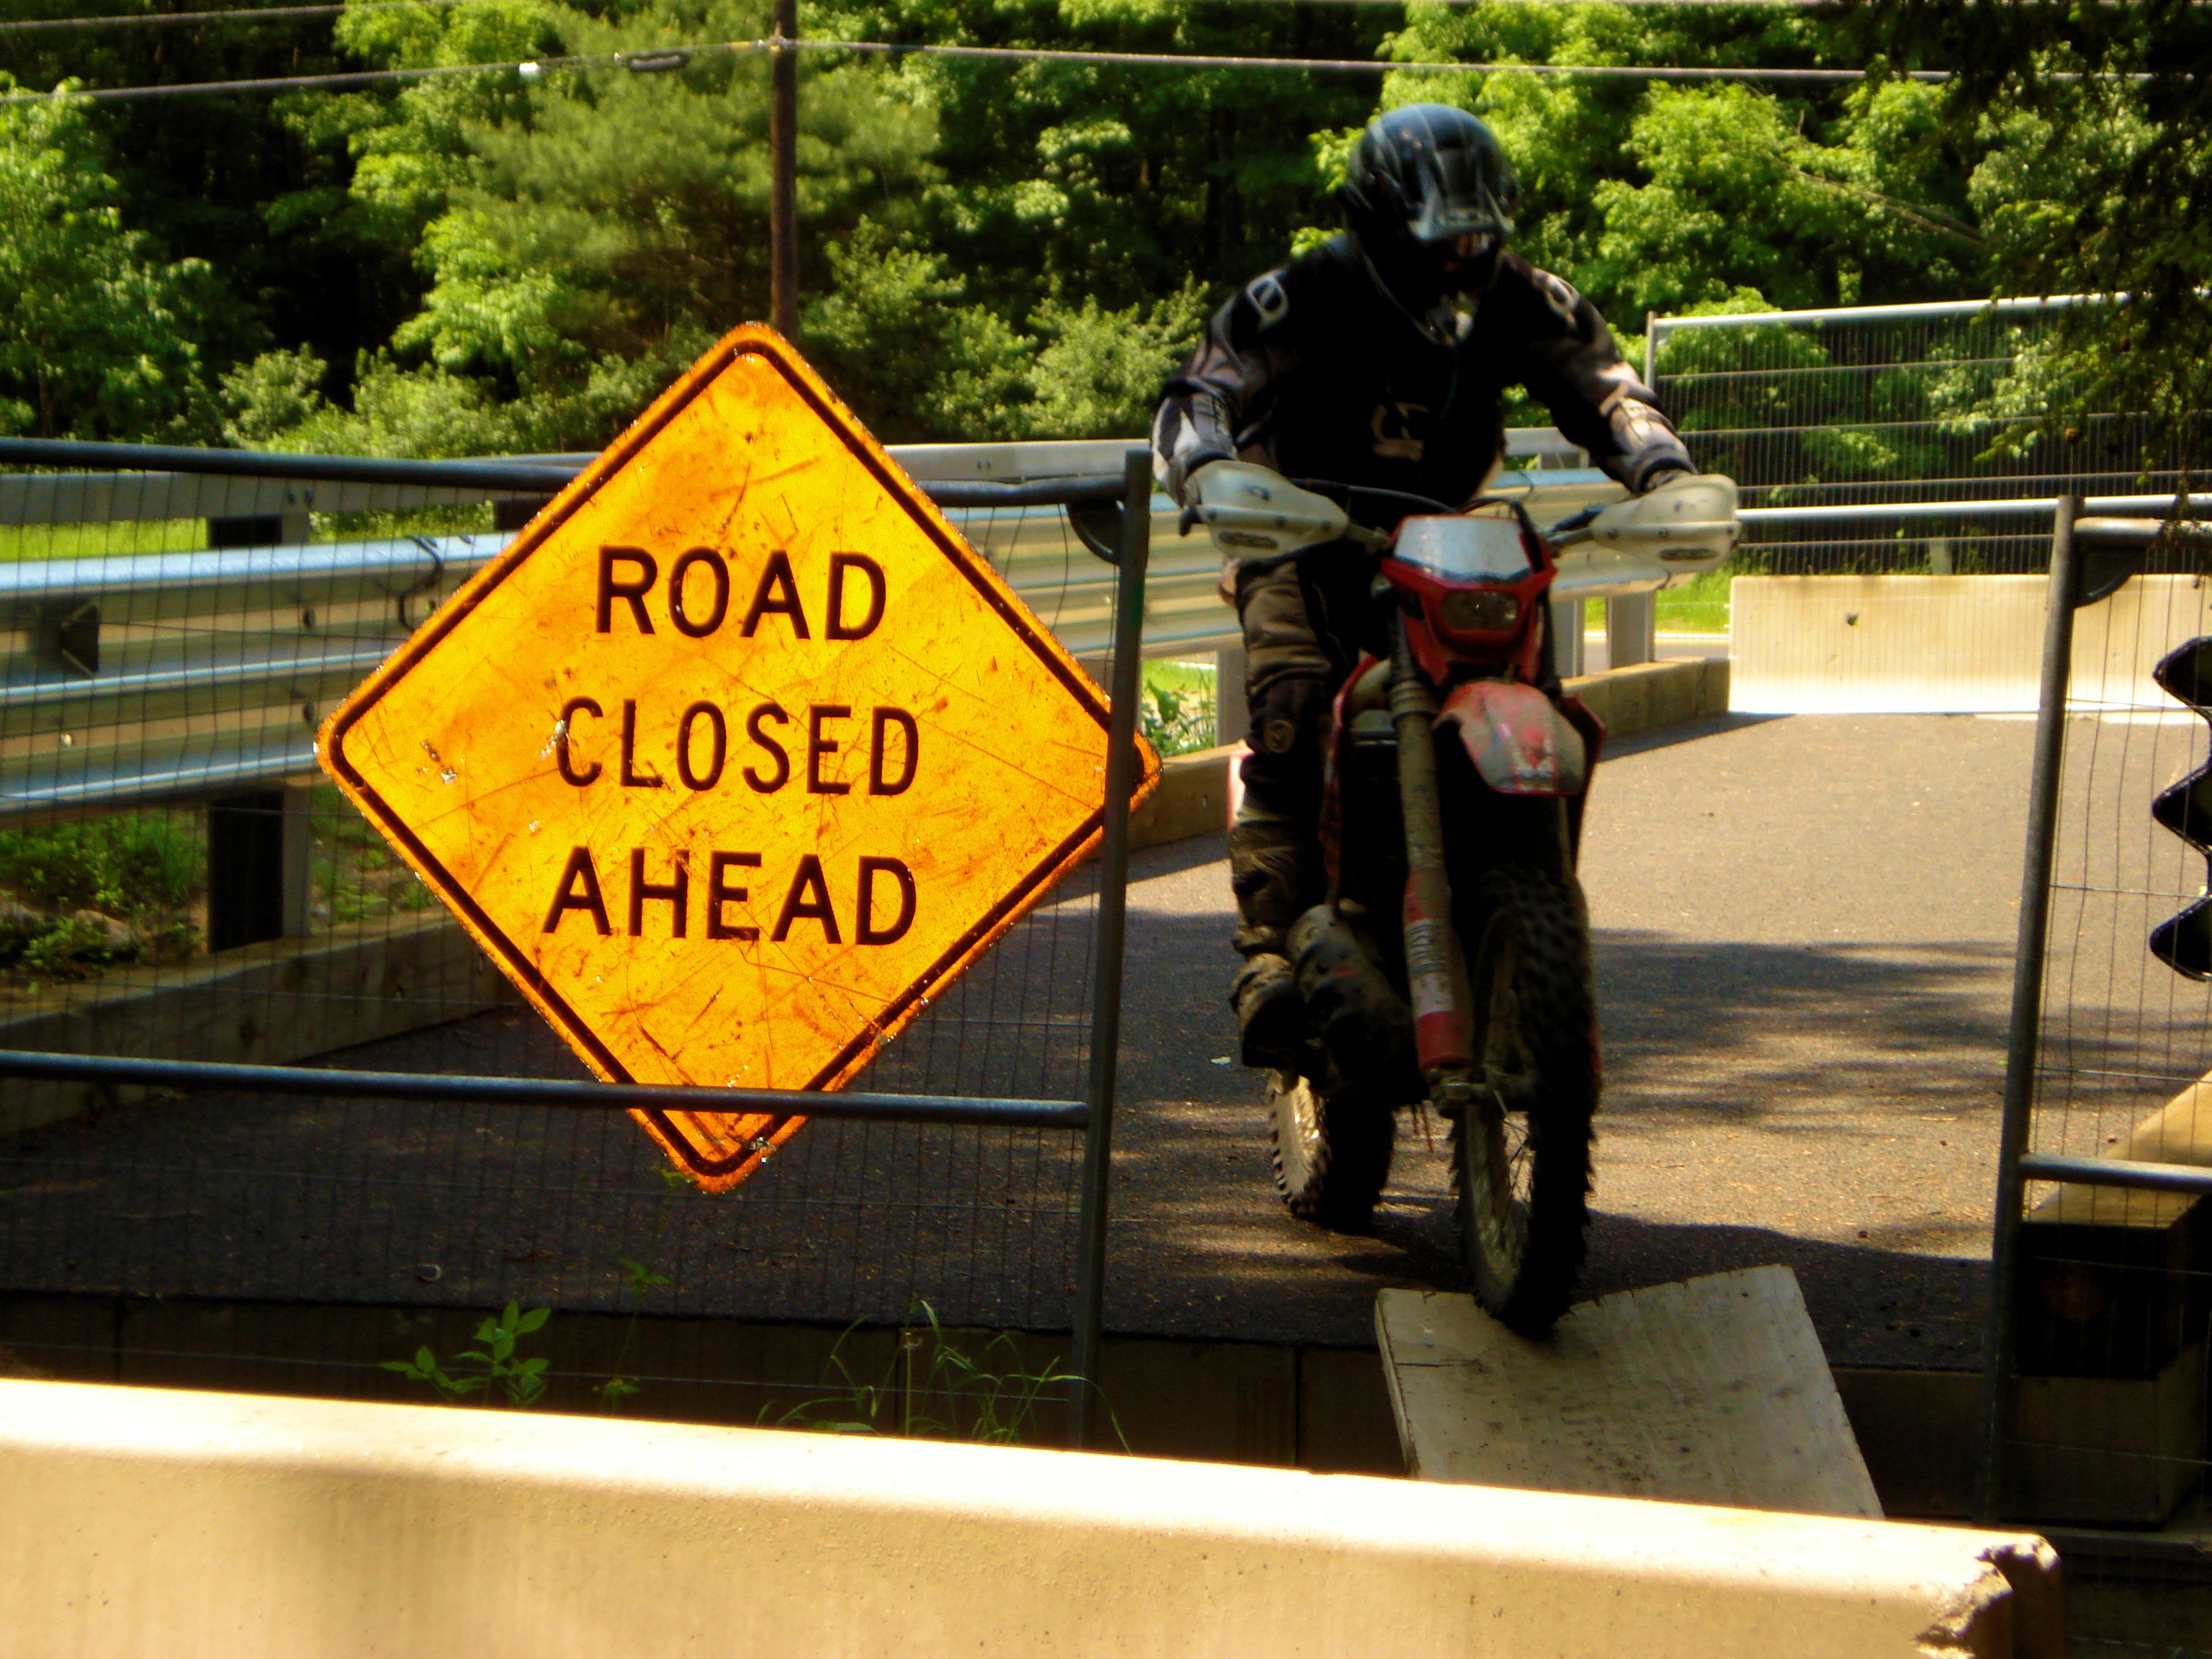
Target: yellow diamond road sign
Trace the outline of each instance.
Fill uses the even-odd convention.
[[[749,326],[724,339],[412,637],[324,726],[319,752],[330,773],[593,1070],[609,1081],[798,1089],[837,1088],[1090,849],[1100,833],[1108,747],[1106,701],[1072,659],[778,336]],[[637,1113],[678,1165],[710,1188],[733,1185],[804,1121],[793,1114]],[[1146,788],[1158,763],[1142,750]]]

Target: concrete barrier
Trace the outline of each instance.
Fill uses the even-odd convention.
[[[1131,847],[1140,848],[1220,832],[1226,829],[1229,769],[1243,746],[1231,744],[1170,757],[1163,762],[1159,786],[1131,815]]]
[[[2055,1559],[2026,1535],[1212,1465],[450,1408],[394,1407],[51,1383],[0,1382],[0,1656],[264,1659],[466,1651],[495,1659],[720,1652],[767,1656],[1000,1654],[1295,1656],[1301,1654],[1677,1658],[2059,1655]]]
[[[2047,581],[2042,575],[1741,576],[1731,584],[1732,710],[1745,713],[2030,713],[2036,709]],[[2073,696],[2079,702],[2116,708],[2177,707],[2149,681],[2149,672],[2164,652],[2212,628],[2207,590],[2187,575],[2137,576],[2108,599],[2078,613]]]

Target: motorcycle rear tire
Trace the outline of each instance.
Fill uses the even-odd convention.
[[[1541,1336],[1567,1309],[1584,1256],[1592,1127],[1601,1084],[1587,921],[1575,894],[1556,878],[1531,869],[1507,866],[1487,872],[1479,883],[1473,912],[1483,919],[1470,962],[1470,982],[1480,1060],[1490,1077],[1509,1080],[1504,1097],[1482,1092],[1452,1122],[1452,1155],[1456,1217],[1464,1261],[1477,1301],[1500,1321],[1523,1335]]]
[[[1343,1087],[1325,1096],[1304,1077],[1277,1071],[1266,1073],[1274,1173],[1277,1187],[1291,1214],[1339,1231],[1364,1232],[1389,1173],[1395,1138],[1395,1114],[1389,1103],[1357,1087]]]

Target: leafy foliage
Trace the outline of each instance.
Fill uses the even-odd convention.
[[[1973,157],[1966,195],[1989,238],[1990,281],[2001,292],[2124,294],[2124,305],[2078,308],[2066,318],[2061,374],[2046,360],[2035,372],[2045,426],[2063,425],[2094,408],[2144,410],[2152,415],[2150,446],[2189,465],[2199,441],[2197,416],[2212,398],[2212,253],[2194,210],[2212,194],[2212,19],[2186,0],[2145,0],[2126,5],[1980,7],[1959,0],[1878,0],[1847,20],[1847,40],[1897,69],[1938,63],[1958,72],[1933,107],[1942,140]]]
[[[479,1395],[488,1401],[498,1396],[518,1407],[533,1405],[545,1391],[550,1359],[542,1356],[521,1357],[517,1351],[521,1339],[542,1330],[552,1315],[549,1308],[524,1311],[511,1299],[501,1313],[483,1320],[475,1335],[478,1347],[463,1352],[447,1365],[428,1346],[421,1346],[413,1358],[382,1362],[382,1368],[411,1380],[429,1384],[450,1404]]]
[[[81,979],[117,964],[178,959],[191,954],[201,934],[191,908],[203,887],[204,835],[192,813],[155,810],[0,832],[0,983]]]
[[[720,331],[767,308],[765,58],[704,52],[670,74],[603,68],[442,76],[357,91],[10,111],[0,125],[1,425],[112,436],[227,435],[233,441],[400,454],[573,449],[600,444]],[[1705,85],[1401,69],[1382,82],[1381,104],[1437,98],[1475,108],[1500,130],[1525,182],[1518,246],[1593,295],[1632,350],[1644,311],[1839,304],[2119,287],[2143,299],[2077,321],[2080,333],[2015,396],[2178,410],[2212,392],[2208,255],[2185,206],[2206,193],[2205,23],[2179,0],[2070,10],[1887,0],[1844,11],[1583,3],[1260,8],[1142,0],[812,0],[801,21],[813,37],[1484,64],[1941,66],[1965,72],[1952,88],[1890,78],[1849,87]],[[1122,434],[1139,429],[1163,375],[1229,289],[1328,229],[1328,190],[1377,93],[1358,76],[817,54],[801,60],[801,343],[872,427],[893,440]],[[0,39],[0,65],[42,87],[74,64],[106,83],[359,64],[427,68],[758,37],[763,0],[463,0],[451,7],[351,9],[337,21],[112,33],[69,52],[39,34]],[[2061,78],[2078,69],[2149,73],[2150,84]]]
[[[208,268],[198,260],[164,261],[154,252],[145,235],[124,225],[118,185],[106,170],[88,113],[79,104],[60,103],[0,107],[0,434],[91,438],[193,437],[209,432],[214,410],[196,341],[209,299]],[[0,90],[13,90],[13,82],[0,76]]]
[[[778,1412],[773,1405],[763,1410],[760,1426],[1015,1445],[1029,1440],[1039,1407],[1074,1389],[1094,1386],[1048,1362],[1038,1371],[1026,1368],[1013,1335],[1000,1332],[972,1355],[943,1327],[929,1303],[916,1298],[899,1331],[891,1357],[872,1379],[855,1374],[847,1349],[860,1327],[848,1328],[831,1351],[824,1369],[824,1393]],[[1121,1432],[1109,1407],[1105,1412],[1118,1437]]]

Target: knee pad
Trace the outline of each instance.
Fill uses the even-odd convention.
[[[1240,768],[1247,799],[1270,814],[1311,823],[1318,812],[1322,769],[1322,744],[1332,696],[1326,680],[1302,674],[1279,677],[1261,685],[1249,697],[1250,728],[1246,739],[1249,752]]]
[[[1324,884],[1318,846],[1296,823],[1279,817],[1247,812],[1230,830],[1228,839],[1231,886],[1241,919],[1236,942],[1241,954],[1284,951],[1284,936]]]

